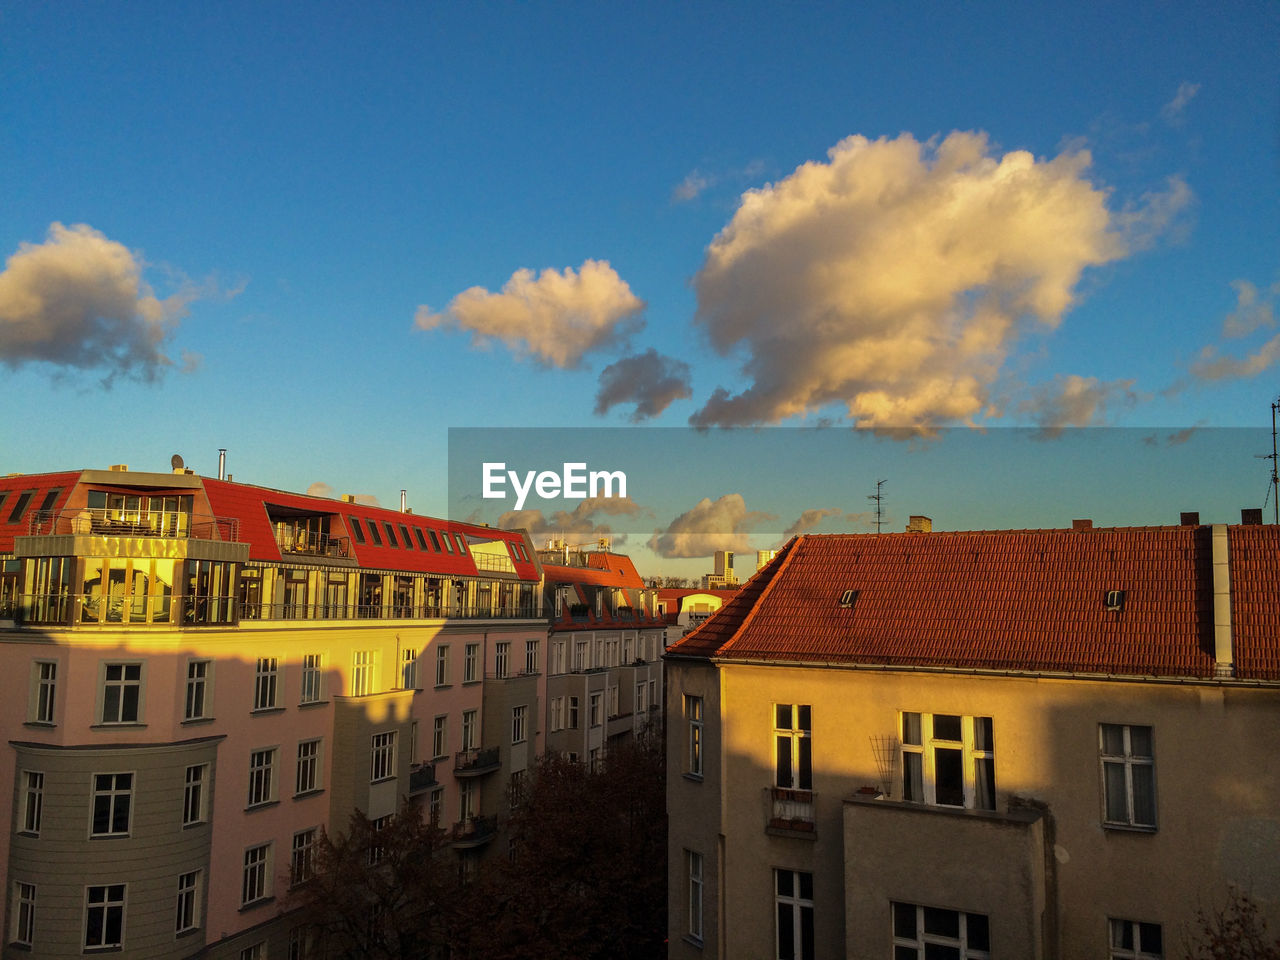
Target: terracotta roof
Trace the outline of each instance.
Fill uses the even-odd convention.
[[[614,617],[605,606],[601,617],[596,618],[589,594],[581,588],[595,586],[636,591],[647,589],[629,557],[617,554],[594,552],[587,554],[587,567],[549,564],[541,565],[547,584],[562,584],[574,587],[575,601],[588,605],[588,611],[584,616],[572,617],[567,604],[560,618],[553,621],[551,629],[558,632],[597,629],[632,629],[665,626],[665,619],[658,615],[644,616],[637,605],[630,619]]]
[[[715,615],[670,648],[672,655],[769,660],[1197,677],[1214,676],[1211,527],[1210,526],[911,534],[809,535],[796,538]],[[1280,527],[1229,527],[1238,676],[1255,679],[1280,679]],[[1108,590],[1125,590],[1123,610],[1105,610],[1104,597]],[[840,605],[845,590],[857,591],[850,607]]]
[[[48,493],[53,490],[60,491],[49,509],[56,512],[60,510],[69,497],[72,489],[81,475],[81,471],[0,477],[0,554],[13,552],[15,536],[26,536],[29,532],[29,521],[33,513],[39,510]],[[21,516],[10,524],[9,519],[21,495],[29,491],[34,491]]]

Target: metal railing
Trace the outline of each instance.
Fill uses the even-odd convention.
[[[28,535],[92,535],[190,539],[239,542],[239,522],[237,518],[169,511],[119,510],[100,508],[85,508],[75,511],[35,511],[28,519]]]
[[[409,792],[411,796],[425,791],[438,784],[435,775],[434,763],[423,763],[411,769],[409,780]]]
[[[324,533],[300,531],[292,536],[283,536],[278,533],[275,539],[277,545],[282,552],[294,555],[315,556],[346,559],[350,557],[349,538],[333,536]]]
[[[235,602],[231,596],[157,596],[123,597],[100,594],[45,593],[41,594],[20,594],[8,600],[0,611],[0,619],[12,619],[23,625],[157,625],[212,626],[234,624]]]
[[[455,754],[454,770],[455,774],[481,773],[498,766],[500,761],[498,747],[465,750]]]
[[[517,572],[510,557],[504,554],[494,554],[477,552],[473,546],[471,555],[477,570],[513,573]]]
[[[459,845],[476,846],[489,841],[497,831],[497,822],[496,817],[489,815],[468,817],[454,823],[449,835],[452,842]]]
[[[766,787],[768,826],[775,828],[810,831],[815,827],[815,802],[816,794],[812,791],[777,787]]]
[[[356,603],[317,603],[313,604],[285,602],[273,603],[240,601],[239,606],[240,620],[316,620],[339,619],[538,619],[541,612],[537,605],[510,607],[460,604]]]

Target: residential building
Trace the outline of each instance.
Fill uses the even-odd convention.
[[[541,605],[541,566],[525,534],[191,474],[135,472],[123,467],[0,478],[0,720],[10,751],[0,768],[0,845],[6,958],[64,957],[105,950],[126,957],[300,957],[308,939],[289,921],[289,890],[307,878],[321,830],[344,832],[352,809],[378,821],[409,797],[446,830],[460,859],[487,855],[510,785],[543,750],[547,621]]]
[[[669,641],[688,633],[701,624],[737,593],[737,589],[702,589],[664,588],[658,590],[658,606],[667,624]]]
[[[661,658],[665,643],[665,620],[657,606],[657,590],[645,587],[629,557],[604,551],[562,551],[542,552],[542,568],[551,621],[548,637],[546,747],[567,757],[592,762],[601,758],[612,744],[635,736],[658,720],[664,696]]]
[[[1177,527],[1095,529],[1085,520],[1069,530],[909,533],[797,537],[700,628],[672,644],[667,656],[670,957],[885,958],[934,957],[1050,960],[1182,957],[1199,908],[1224,903],[1231,885],[1251,894],[1272,930],[1280,926],[1280,775],[1269,734],[1280,724],[1280,528],[1259,525],[1255,513],[1245,525],[1201,525],[1193,514]]]

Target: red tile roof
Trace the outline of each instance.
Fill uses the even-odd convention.
[[[1214,671],[1211,527],[1188,527],[864,535],[809,535],[796,538],[709,620],[669,649],[674,656],[1164,676],[1213,677]],[[1280,679],[1280,527],[1230,527],[1237,673],[1241,678]],[[1104,594],[1111,589],[1126,592],[1122,611],[1104,610]],[[839,605],[844,590],[858,591],[850,608]]]
[[[587,615],[573,618],[567,606],[561,617],[553,622],[552,629],[556,631],[599,629],[629,629],[665,626],[665,619],[658,615],[646,616],[639,606],[634,607],[631,619],[612,616],[606,605],[601,617],[597,618],[587,593],[579,588],[595,586],[635,591],[647,589],[629,557],[611,553],[594,552],[587,554],[587,567],[550,564],[541,565],[547,585],[560,584],[574,586],[576,602],[588,604]]]
[[[81,475],[79,471],[46,474],[0,477],[0,553],[11,553],[14,547],[13,537],[28,535],[30,518],[41,506],[43,500],[49,491],[56,489],[61,491],[50,509],[55,512],[60,510],[69,497],[72,489]],[[30,499],[22,516],[15,523],[9,523],[9,518],[21,493],[33,490],[34,494]]]

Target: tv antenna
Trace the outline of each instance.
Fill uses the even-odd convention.
[[[1263,503],[1264,510],[1269,499],[1273,506],[1273,519],[1276,524],[1280,524],[1280,474],[1277,470],[1277,411],[1280,407],[1280,398],[1271,403],[1272,433],[1272,452],[1268,455],[1254,455],[1258,459],[1271,460],[1271,472],[1269,480],[1267,495]]]
[[[875,502],[875,517],[876,533],[880,534],[883,521],[882,503],[884,496],[881,491],[882,486],[886,483],[886,479],[876,480],[876,493],[867,496],[867,499]],[[1273,414],[1275,405],[1273,403]]]

